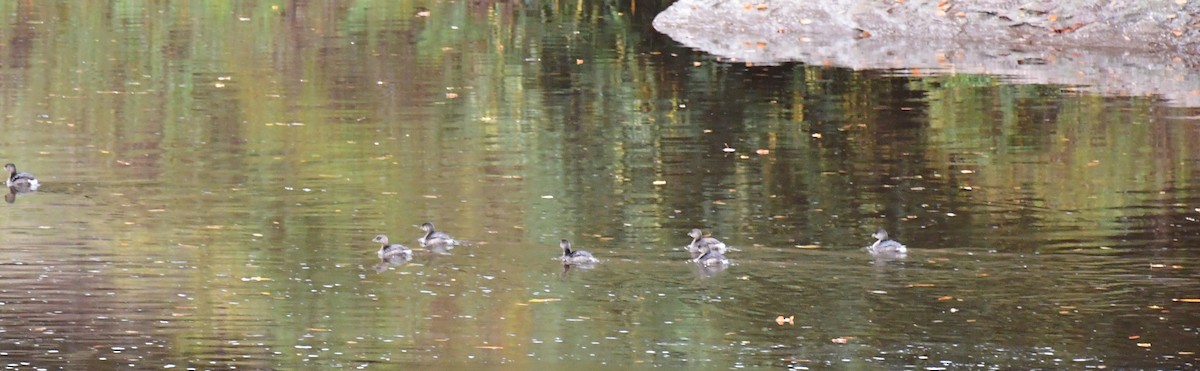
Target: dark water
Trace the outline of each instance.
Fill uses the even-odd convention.
[[[1200,239],[1200,111],[1149,97],[1098,97],[1062,87],[1019,85],[994,76],[928,75],[796,65],[765,67],[725,64],[677,45],[648,26],[661,3],[521,3],[360,1],[239,3],[12,2],[1,5],[0,157],[41,178],[42,189],[4,204],[0,231],[0,363],[11,369],[440,369],[484,366],[512,368],[858,368],[979,369],[1195,368],[1200,334],[1198,246]],[[371,237],[383,233],[414,248],[425,220],[471,243],[441,255],[420,249],[407,265],[380,264]],[[702,228],[734,247],[727,269],[701,269],[681,249],[691,228]],[[912,248],[904,260],[874,260],[862,250],[879,226]],[[603,259],[594,269],[565,269],[555,261],[563,237]]]

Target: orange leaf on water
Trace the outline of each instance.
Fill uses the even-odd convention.
[[[776,321],[778,325],[791,324],[795,325],[794,324],[794,314],[793,316],[785,317],[781,315],[774,320]]]
[[[955,298],[951,296],[943,296],[938,298],[937,297],[937,301],[945,301],[952,300]]]

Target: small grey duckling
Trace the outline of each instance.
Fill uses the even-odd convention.
[[[431,222],[422,223],[420,227],[426,234],[418,239],[420,246],[425,247],[432,245],[439,247],[443,247],[448,249],[460,243],[448,234],[436,230],[434,226]]]
[[[387,260],[391,258],[398,257],[407,260],[411,260],[413,256],[412,250],[407,247],[400,244],[389,244],[389,240],[387,236],[382,234],[377,236],[371,241],[382,244],[381,248],[377,252],[378,257],[382,260]]]
[[[897,241],[889,239],[888,233],[883,228],[880,228],[871,236],[878,240],[871,245],[865,248],[869,253],[876,256],[881,255],[900,256],[906,254],[907,250],[907,247]]]
[[[599,260],[593,256],[590,252],[581,250],[572,250],[570,242],[564,238],[560,242],[560,246],[563,250],[563,256],[560,258],[564,265],[594,264],[599,262]]]
[[[723,256],[727,251],[727,246],[722,242],[714,238],[708,237],[703,237],[703,232],[699,229],[693,229],[687,234],[694,239],[686,248],[692,255],[694,257],[701,256],[706,249],[714,250]]]
[[[701,249],[702,253],[692,261],[704,267],[722,266],[728,264],[729,260],[717,249],[713,246],[703,246]]]
[[[31,174],[18,171],[13,163],[4,164],[5,170],[10,174],[7,178],[6,185],[11,188],[14,188],[18,191],[25,191],[36,190],[39,186],[38,180]]]

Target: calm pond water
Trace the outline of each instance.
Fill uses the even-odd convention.
[[[1,3],[0,158],[40,177],[41,190],[9,196],[0,225],[0,364],[12,369],[450,369],[482,366],[513,369],[732,368],[995,369],[1194,368],[1200,348],[1200,110],[1146,97],[1104,97],[1058,86],[1018,85],[990,75],[929,75],[797,65],[765,67],[729,64],[687,49],[651,30],[657,2],[139,2],[16,2]],[[470,243],[439,255],[419,248],[408,264],[381,264],[371,239],[381,233],[414,248],[426,220]],[[683,251],[690,228],[701,228],[732,246],[728,268],[701,269]],[[879,226],[912,248],[905,259],[875,260],[862,250]],[[556,261],[562,238],[604,260],[592,269],[565,269]]]

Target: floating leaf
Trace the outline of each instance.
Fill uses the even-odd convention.
[[[540,298],[538,299],[529,299],[528,302],[531,303],[539,303],[554,302],[561,301],[561,299],[559,298]]]
[[[663,180],[656,180],[651,183],[654,185],[663,185],[667,184],[667,181]]]
[[[943,296],[938,298],[937,297],[937,301],[945,301],[952,300],[955,298],[951,296]]]
[[[849,338],[845,337],[837,337],[839,338],[835,338],[831,339],[832,342],[838,344],[845,344],[848,342]]]
[[[794,315],[786,317],[779,315],[775,320],[778,325],[780,325],[789,324],[794,325]]]
[[[913,284],[909,284],[907,287],[911,288],[918,287],[935,287],[935,284],[929,283],[917,283]]]
[[[1177,299],[1172,299],[1172,300],[1177,302],[1192,303],[1200,303],[1200,298],[1175,298]]]
[[[500,350],[505,348],[501,346],[476,346],[477,349]]]

